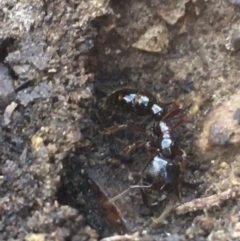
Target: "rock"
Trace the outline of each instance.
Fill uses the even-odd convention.
[[[137,42],[133,44],[133,47],[150,52],[166,53],[169,43],[168,30],[165,25],[164,23],[157,25],[153,26],[146,31],[145,34],[143,34]]]
[[[9,71],[7,67],[3,64],[0,64],[0,103],[1,101],[0,108],[4,107],[3,108],[10,102],[12,97],[13,97],[14,91],[13,80],[9,73]]]
[[[175,3],[169,4],[165,6],[165,4],[161,4],[161,5],[159,8],[159,14],[168,24],[173,25],[183,16],[184,16],[185,12],[185,4],[190,1],[188,0],[180,0],[182,1],[177,1],[177,3]]]
[[[42,30],[37,29],[37,30],[31,33],[28,33],[24,34],[19,44],[19,48],[15,51],[8,54],[5,61],[10,64],[14,67],[14,69],[18,75],[22,74],[25,78],[26,74],[27,73],[25,72],[29,70],[29,65],[32,65],[36,67],[36,69],[41,70],[45,70],[48,66],[48,62],[50,58],[51,54],[46,50],[47,46],[44,39],[44,34]]]
[[[197,141],[197,145],[201,152],[205,153],[207,151],[217,154],[218,151],[224,150],[223,147],[231,145],[240,145],[240,130],[239,126],[240,110],[240,97],[239,93],[236,93],[228,100],[222,103],[211,112],[208,115],[199,138]]]
[[[25,238],[26,241],[45,241],[46,240],[45,237],[47,235],[43,234],[35,234],[31,233],[33,234],[27,234]]]
[[[18,93],[17,98],[20,102],[22,105],[26,107],[28,104],[36,99],[41,98],[46,99],[50,97],[50,93],[51,94],[49,85],[46,83],[42,82],[37,86],[29,93],[25,90],[22,91]]]
[[[5,109],[3,121],[3,125],[7,125],[6,126],[10,123],[12,114],[14,110],[15,110],[18,105],[17,103],[13,101],[14,102],[10,102],[12,103],[6,107],[8,108]]]
[[[199,236],[208,236],[211,231],[214,227],[214,222],[216,222],[216,220],[214,218],[202,216],[197,216],[193,221],[193,225],[188,228],[186,232],[186,235],[188,239],[193,239]]]

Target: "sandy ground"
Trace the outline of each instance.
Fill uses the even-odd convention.
[[[240,0],[150,0],[146,1],[130,0],[54,1],[0,0],[0,110],[1,116],[0,141],[1,154],[0,165],[0,240],[44,241],[48,240],[95,241],[128,241],[132,240],[153,241],[204,240],[211,241],[240,240],[239,166],[240,122],[239,64],[240,36]],[[132,160],[122,160],[118,155],[125,146],[137,140],[148,140],[146,133],[137,134],[129,131],[123,131],[107,136],[103,134],[103,129],[115,124],[136,124],[144,128],[151,124],[152,119],[131,114],[127,115],[102,107],[108,93],[123,86],[147,90],[157,97],[159,102],[178,101],[182,107],[182,115],[189,117],[185,123],[174,131],[176,139],[187,154],[188,166],[185,178],[189,183],[199,183],[193,187],[183,186],[181,203],[176,203],[159,224],[153,223],[169,206],[170,200],[161,201],[157,208],[151,209],[144,207],[139,190],[131,191],[114,201],[110,199],[135,183],[137,175],[146,163],[146,151],[142,148],[133,153]]]

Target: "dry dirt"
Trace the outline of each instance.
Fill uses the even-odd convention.
[[[240,240],[239,164],[240,160],[239,146],[240,142],[239,52],[240,48],[240,1],[234,0],[84,0],[49,0],[0,0],[0,110],[1,116],[0,141],[1,152],[0,167],[0,240],[44,241],[48,240],[95,241],[126,241],[130,240],[155,241],[205,240],[210,241]],[[153,218],[158,218],[169,205],[169,200],[162,201],[155,209],[149,209],[143,205],[139,190],[132,190],[114,201],[109,200],[136,182],[137,174],[146,162],[146,151],[140,148],[130,158],[121,159],[118,155],[125,146],[137,139],[147,139],[147,135],[123,131],[109,136],[103,135],[103,129],[117,123],[136,124],[145,128],[153,120],[132,114],[125,115],[102,107],[108,93],[123,85],[147,90],[164,102],[175,100],[182,104],[182,114],[188,117],[187,121],[175,131],[175,137],[187,154],[188,167],[185,179],[191,183],[198,183],[193,187],[183,186],[182,199],[158,225],[153,225]]]

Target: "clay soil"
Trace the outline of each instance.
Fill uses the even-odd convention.
[[[55,240],[88,241],[173,240],[240,240],[239,164],[240,158],[238,147],[240,143],[239,120],[239,98],[240,2],[236,0],[107,0],[55,0],[51,1],[39,0],[0,0],[0,107],[1,117],[0,140],[0,240],[21,240],[34,241]],[[188,165],[185,181],[194,185],[183,185],[181,200],[156,224],[154,220],[160,217],[172,202],[168,199],[159,200],[157,207],[148,208],[143,204],[139,190],[132,190],[113,201],[110,199],[137,182],[139,175],[147,160],[146,149],[140,148],[127,157],[119,155],[123,148],[137,140],[149,140],[149,135],[124,130],[110,135],[104,135],[104,129],[115,124],[130,124],[145,128],[151,126],[153,119],[139,116],[135,113],[125,114],[103,107],[108,94],[125,85],[154,94],[159,102],[177,101],[182,107],[181,116],[188,116],[184,124],[174,130],[174,138],[187,155]]]

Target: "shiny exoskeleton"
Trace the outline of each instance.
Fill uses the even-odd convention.
[[[151,189],[155,191],[163,190],[163,191],[170,188],[175,189],[177,185],[178,186],[181,173],[181,166],[179,161],[167,159],[158,154],[157,154],[150,160],[145,170],[144,175],[145,176],[143,181],[145,181],[150,184],[151,184]],[[173,190],[177,193],[178,193],[178,190]]]
[[[148,204],[146,190],[151,190],[161,192],[173,192],[179,199],[180,197],[181,178],[185,171],[185,153],[178,146],[177,142],[173,139],[172,130],[183,122],[183,120],[178,121],[173,127],[170,127],[167,120],[176,116],[181,110],[179,106],[176,102],[164,103],[159,104],[155,97],[145,91],[141,91],[131,88],[122,88],[122,89],[115,91],[109,95],[106,101],[106,107],[109,108],[126,113],[130,113],[134,112],[140,116],[145,116],[152,115],[155,122],[153,126],[153,132],[155,139],[151,141],[138,141],[129,146],[124,149],[124,153],[129,153],[133,150],[141,146],[145,146],[147,149],[149,159],[142,173],[143,177],[143,182],[147,185],[140,185],[129,187],[132,188],[141,188],[143,201],[147,206]],[[105,134],[110,134],[123,129],[130,129],[130,130],[143,132],[146,131],[135,127],[125,124],[121,125],[116,125],[109,128],[105,129]],[[167,110],[167,106],[174,105],[176,108],[169,112]],[[180,156],[181,161],[177,160],[177,156]]]
[[[163,193],[173,193],[176,197],[180,199],[181,195],[181,190],[180,192],[181,186],[182,177],[185,171],[183,164],[177,160],[173,159],[168,159],[164,157],[158,153],[151,158],[148,163],[143,173],[143,183],[147,185],[142,187],[141,192],[144,204],[149,207],[149,205],[146,193],[147,189],[158,192]]]
[[[145,142],[147,149],[153,151],[160,150],[164,157],[171,158],[175,156],[179,153],[178,146],[172,135],[171,131],[176,127],[182,123],[181,119],[174,127],[170,127],[167,122],[168,119],[172,118],[177,115],[180,111],[179,105],[175,102],[166,103],[158,104],[155,97],[149,93],[145,91],[139,91],[135,89],[131,88],[122,88],[122,89],[115,91],[109,95],[106,101],[106,107],[126,113],[136,112],[139,116],[143,116],[152,115],[156,122],[153,128],[153,132],[158,139],[157,141],[151,141],[147,142],[139,141],[136,142],[124,149],[124,153],[129,153],[138,147],[143,146]],[[144,130],[124,124],[125,125],[118,125],[105,129],[105,134],[110,134],[118,131],[124,129],[129,129],[138,132],[144,132]],[[166,107],[169,105],[174,105],[176,108],[172,111],[168,113]]]
[[[184,180],[183,177],[186,171],[185,160],[185,154],[183,151],[181,161],[175,159],[171,159],[163,157],[161,153],[157,153],[150,158],[147,163],[141,174],[142,174],[141,185],[137,185],[131,186],[128,189],[111,199],[112,201],[117,199],[125,193],[132,189],[140,189],[141,191],[142,199],[145,206],[150,207],[148,199],[147,191],[154,191],[163,194],[167,195],[172,194],[179,200],[181,199],[181,185]]]
[[[159,137],[158,143],[158,147],[163,156],[169,158],[174,158],[178,151],[178,145],[176,141],[174,141],[172,134],[172,130],[167,123],[168,122],[161,121],[154,123],[153,131],[155,135]]]
[[[167,111],[165,107],[158,104],[155,97],[149,93],[145,91],[139,91],[135,89],[131,88],[122,88],[122,89],[115,91],[109,95],[106,102],[106,106],[127,113],[136,112],[139,116],[143,116],[152,115],[156,121],[161,119],[166,115]]]

